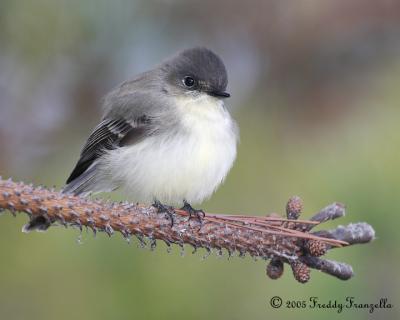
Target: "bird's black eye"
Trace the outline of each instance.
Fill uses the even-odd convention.
[[[188,76],[185,76],[183,79],[183,83],[186,87],[191,88],[195,85],[195,81],[192,77]]]

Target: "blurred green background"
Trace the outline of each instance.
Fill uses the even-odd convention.
[[[101,97],[115,85],[153,66],[177,51],[195,45],[204,45],[216,51],[225,61],[229,74],[230,107],[241,128],[241,140],[236,163],[225,183],[202,208],[212,212],[260,214],[282,211],[290,195],[299,194],[305,201],[305,219],[334,200],[347,204],[347,216],[326,226],[362,221],[370,223],[376,230],[377,240],[371,244],[346,248],[329,253],[328,257],[352,264],[357,275],[346,283],[313,270],[311,280],[306,286],[295,282],[289,269],[278,282],[266,278],[264,261],[211,256],[202,261],[203,252],[192,256],[190,247],[182,258],[178,247],[168,254],[164,245],[160,243],[154,252],[139,249],[135,240],[130,246],[119,236],[83,234],[80,244],[78,230],[53,227],[45,233],[22,234],[19,229],[27,220],[25,216],[12,217],[8,214],[0,217],[0,319],[272,319],[368,318],[399,319],[400,293],[399,263],[400,129],[400,1],[361,0],[187,1],[182,0],[134,1],[123,0],[103,1],[0,0],[0,175],[34,183],[61,187],[77,159],[81,146],[99,119]],[[325,302],[353,295],[359,303],[375,303],[386,296],[395,307],[369,314],[367,310],[308,310],[272,309],[268,301],[276,295],[286,299],[303,300],[315,295]],[[122,199],[118,192],[112,198]]]

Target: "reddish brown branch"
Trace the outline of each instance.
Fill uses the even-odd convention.
[[[283,273],[283,263],[289,263],[293,270],[295,278],[302,283],[309,280],[308,267],[316,268],[342,279],[348,279],[352,274],[352,269],[338,267],[339,263],[331,262],[317,258],[333,247],[340,247],[352,244],[371,241],[374,236],[372,228],[366,224],[358,224],[357,232],[353,232],[355,224],[335,230],[313,233],[309,232],[317,224],[344,215],[344,207],[337,203],[325,208],[309,220],[297,220],[302,209],[301,200],[297,197],[290,199],[287,205],[287,218],[272,215],[267,217],[206,214],[201,224],[197,219],[190,219],[185,211],[175,209],[173,226],[168,215],[158,212],[156,208],[126,203],[113,203],[97,200],[92,200],[60,193],[56,191],[0,179],[0,209],[9,209],[12,213],[23,212],[29,214],[30,221],[23,230],[44,229],[54,223],[79,227],[86,226],[95,232],[103,231],[110,235],[118,230],[126,239],[134,235],[142,242],[147,239],[151,247],[155,246],[157,240],[163,240],[167,245],[174,244],[182,245],[189,244],[195,248],[204,248],[208,251],[215,249],[221,252],[224,248],[230,255],[237,253],[241,256],[246,254],[264,259],[272,259],[268,272],[272,279]]]

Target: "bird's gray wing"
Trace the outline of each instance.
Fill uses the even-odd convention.
[[[137,118],[133,121],[128,121],[123,118],[113,118],[105,119],[98,125],[95,128],[89,137],[81,152],[80,158],[72,172],[67,180],[67,184],[71,184],[73,184],[75,180],[78,180],[92,165],[92,164],[106,152],[113,149],[132,143],[142,137],[146,131],[146,127],[149,123],[149,119],[144,115]],[[69,188],[67,186],[65,190]]]
[[[105,112],[103,119],[100,124],[96,127],[88,139],[81,152],[80,158],[68,179],[67,184],[63,190],[64,193],[82,194],[85,195],[94,192],[110,191],[115,188],[110,181],[105,181],[103,177],[99,174],[98,166],[100,158],[109,151],[129,144],[133,144],[140,140],[146,136],[155,132],[156,123],[158,123],[160,105],[163,96],[162,91],[158,88],[154,89],[151,82],[151,78],[145,75],[145,74],[131,81],[124,82],[113,90],[104,98],[103,105]],[[165,107],[165,103],[161,103],[161,105]]]

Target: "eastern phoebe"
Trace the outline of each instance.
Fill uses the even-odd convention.
[[[226,91],[227,81],[227,72],[221,59],[213,52],[205,48],[198,47],[182,51],[152,70],[142,73],[134,79],[123,83],[110,92],[104,99],[104,114],[101,121],[89,137],[81,152],[80,158],[67,181],[63,192],[78,195],[111,191],[122,186],[137,202],[175,205],[183,202],[189,213],[197,212],[189,204],[201,202],[212,194],[225,178],[235,159],[238,136],[238,128],[224,104],[224,99],[230,96]]]

